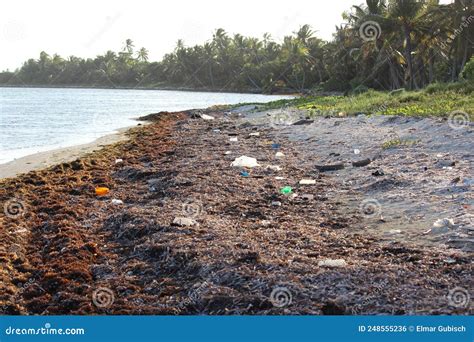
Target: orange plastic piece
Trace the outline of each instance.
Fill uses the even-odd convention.
[[[95,189],[96,195],[101,196],[107,195],[109,193],[110,189],[105,187],[99,187]]]

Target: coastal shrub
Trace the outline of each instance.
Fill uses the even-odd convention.
[[[467,81],[474,82],[474,57],[470,57],[472,58],[466,64],[463,69],[461,73],[461,77],[462,79]]]

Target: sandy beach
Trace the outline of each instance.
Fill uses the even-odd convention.
[[[471,192],[457,189],[460,214],[440,239],[424,243],[423,235],[441,237],[432,225],[432,218],[400,234],[389,230],[401,230],[398,218],[385,210],[393,196],[379,198],[377,194],[395,195],[393,191],[416,189],[420,201],[434,194],[421,186],[427,179],[439,182],[451,178],[451,169],[430,166],[429,176],[416,178],[420,164],[406,163],[407,171],[399,170],[400,159],[412,158],[411,145],[390,149],[374,149],[384,143],[385,129],[400,119],[381,118],[374,121],[365,118],[361,124],[360,146],[349,146],[350,153],[342,151],[343,138],[325,132],[335,126],[354,132],[355,122],[364,118],[319,118],[281,126],[271,122],[272,112],[256,110],[252,106],[228,111],[216,109],[157,114],[148,117],[151,123],[131,130],[102,144],[113,143],[98,150],[99,144],[56,153],[56,166],[0,181],[0,200],[5,209],[0,215],[0,259],[1,267],[0,308],[4,314],[167,314],[331,315],[374,314],[472,314],[472,304],[462,305],[455,301],[472,282],[471,241],[472,230],[464,213],[470,210]],[[365,193],[381,201],[383,211],[360,209]],[[470,166],[455,159],[460,184],[469,179]],[[244,156],[255,158],[258,167],[235,167],[236,159]],[[54,164],[45,157],[34,156],[29,167]],[[429,165],[448,158],[449,151],[433,160],[428,150],[425,162]],[[439,201],[443,219],[454,213],[445,202]],[[461,153],[464,140],[471,133],[461,132],[456,146]],[[96,187],[107,187],[111,191],[104,196],[96,196]],[[462,243],[448,244],[454,232]],[[411,176],[412,183],[400,182],[402,175]],[[368,134],[369,123],[380,136]],[[419,121],[445,130],[435,122]],[[10,176],[20,170],[11,166]],[[378,234],[377,225],[385,227]],[[369,157],[369,162],[357,163]],[[420,125],[420,136],[425,135]]]
[[[73,146],[61,148],[29,155],[4,164],[0,164],[0,179],[11,178],[23,173],[27,173],[31,171],[44,169],[65,162],[70,162],[82,156],[100,149],[108,145],[123,141],[127,139],[125,133],[129,128],[124,128],[115,133],[104,136],[97,139],[91,143]]]

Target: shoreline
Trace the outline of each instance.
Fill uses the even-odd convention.
[[[205,88],[201,89],[197,88],[175,87],[152,87],[154,86],[146,87],[120,86],[111,87],[103,86],[92,86],[70,85],[16,85],[0,84],[0,88],[41,88],[62,89],[60,88],[69,89],[95,89],[128,90],[151,90],[172,91],[195,92],[211,92],[218,93],[241,94],[249,94],[272,95],[278,95],[299,96],[303,95],[301,93],[293,91],[278,91],[270,93],[264,93],[256,89],[254,90],[250,89],[232,90],[223,90],[220,88],[211,89],[213,88]]]
[[[137,126],[128,126],[117,130],[114,132],[98,138],[93,141],[88,143],[63,147],[31,154],[24,156],[0,165],[0,180],[4,180],[10,178],[14,178],[32,171],[40,171],[66,162],[70,162],[87,154],[103,148],[110,145],[127,140],[127,132]]]

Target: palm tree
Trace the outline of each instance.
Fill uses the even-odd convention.
[[[124,52],[128,53],[130,56],[133,55],[133,51],[134,47],[133,41],[130,39],[126,39],[124,46],[122,50]]]
[[[148,60],[148,53],[149,53],[147,49],[143,47],[142,48],[141,47],[137,53],[137,60],[141,61],[142,62],[147,62]]]

